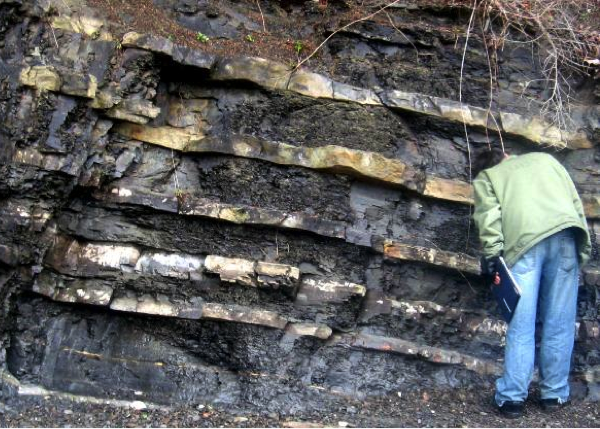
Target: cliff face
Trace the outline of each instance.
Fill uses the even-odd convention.
[[[263,5],[262,13],[273,37],[255,42],[246,37],[263,29],[255,2],[219,2],[155,1],[136,16],[123,11],[121,28],[109,26],[110,2],[90,1],[88,8],[65,2],[0,1],[0,33],[2,38],[0,96],[2,179],[0,186],[0,282],[3,385],[11,392],[31,392],[31,386],[77,394],[172,403],[207,401],[224,404],[258,405],[271,409],[319,408],[341,396],[363,397],[423,386],[442,388],[488,383],[500,372],[505,325],[479,280],[476,233],[470,222],[467,129],[470,147],[503,143],[512,154],[561,147],[552,153],[568,168],[585,202],[595,255],[581,277],[573,382],[575,396],[599,400],[599,317],[600,153],[598,149],[598,113],[592,81],[580,79],[580,103],[573,113],[573,128],[562,131],[542,118],[530,99],[544,97],[544,87],[532,83],[539,75],[536,57],[516,43],[506,43],[499,66],[495,99],[490,111],[488,68],[484,46],[475,36],[469,41],[461,103],[457,92],[465,36],[451,32],[465,24],[468,14],[403,5],[334,35],[313,60],[296,69],[285,61],[294,40],[316,40],[334,30],[335,14],[349,13],[345,3],[281,2]],[[138,28],[145,17],[166,19],[159,27]],[[212,38],[207,44],[184,38],[192,32]],[[306,56],[309,43],[294,46]],[[170,38],[169,27],[181,32]]]

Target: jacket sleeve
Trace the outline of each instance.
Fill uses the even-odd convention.
[[[573,182],[565,169],[566,178],[569,184],[574,207],[575,208],[581,224],[581,228],[583,233],[578,242],[578,246],[579,262],[581,266],[585,265],[590,258],[592,250],[590,235],[587,226],[587,221],[582,202]]]
[[[504,238],[502,230],[502,217],[500,204],[490,182],[485,173],[481,173],[477,177],[473,182],[475,198],[475,209],[473,217],[479,233],[479,238],[482,245],[483,255],[487,258],[498,256],[502,253],[504,246]]]

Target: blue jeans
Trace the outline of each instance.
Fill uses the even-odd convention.
[[[574,341],[577,303],[578,279],[579,271],[575,238],[572,229],[565,229],[543,240],[523,255],[512,268],[512,272],[523,293],[507,330],[505,352],[504,373],[496,382],[496,404],[501,405],[506,401],[523,401],[527,398],[529,385],[534,368],[536,314],[542,324],[539,364],[541,399],[558,399],[561,403],[566,402],[569,396],[568,378]]]

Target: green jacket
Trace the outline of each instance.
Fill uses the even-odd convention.
[[[518,156],[512,156],[495,166],[482,171],[473,182],[475,197],[474,219],[478,229],[484,256],[488,257],[497,256],[502,252],[508,265],[512,266],[527,251],[542,240],[561,230],[571,227],[576,227],[579,261],[582,266],[591,256],[591,243],[582,204],[572,181],[564,167],[549,154],[536,152]]]

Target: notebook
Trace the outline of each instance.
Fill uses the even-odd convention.
[[[492,282],[491,287],[492,291],[495,297],[501,313],[508,324],[511,320],[518,303],[521,296],[521,290],[502,257],[500,257],[496,268],[501,282],[497,285]]]

